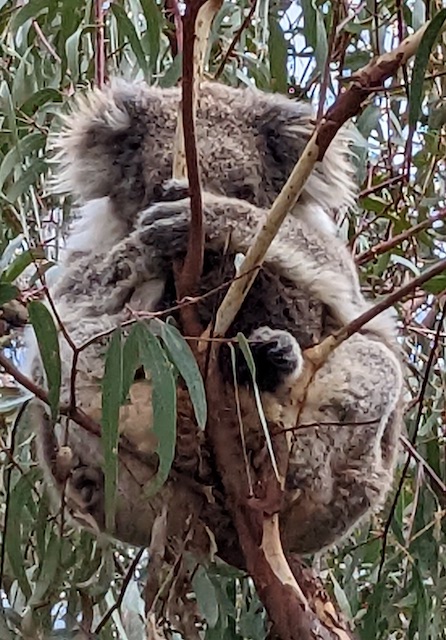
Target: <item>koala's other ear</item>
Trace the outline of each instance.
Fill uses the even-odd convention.
[[[301,155],[314,129],[313,113],[309,104],[302,102],[296,102],[277,96],[271,96],[268,107],[256,118],[256,127],[259,134],[258,143],[263,165],[263,183],[266,189],[276,194],[281,190]],[[348,129],[341,129],[329,147],[322,161],[316,163],[312,173],[305,186],[301,201],[318,205],[328,212],[354,206],[356,189],[353,179],[353,168],[350,161],[351,153],[349,147],[352,139]]]
[[[283,103],[277,107],[273,107],[266,112],[258,122],[258,128],[265,140],[265,144],[271,159],[278,163],[289,162],[295,163],[300,156],[311,134],[312,126],[310,122],[311,116],[311,108],[305,104],[297,104],[290,101],[289,104],[285,103],[286,109]]]

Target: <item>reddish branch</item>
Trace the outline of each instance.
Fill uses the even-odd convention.
[[[374,259],[378,255],[380,255],[389,251],[403,242],[416,235],[420,232],[433,226],[436,221],[446,218],[446,209],[443,209],[422,222],[391,238],[390,239],[376,245],[370,249],[358,255],[355,259],[357,265],[361,265]]]
[[[195,26],[198,12],[206,0],[190,0],[186,4],[186,8],[183,20],[183,59],[182,92],[182,114],[187,173],[190,191],[191,223],[189,233],[187,253],[182,270],[177,283],[179,298],[183,298],[196,292],[203,265],[204,247],[204,237],[203,210],[196,139],[194,111],[194,58]],[[196,323],[190,322],[190,329],[195,332],[192,326]]]
[[[359,71],[351,76],[348,87],[338,97],[335,103],[328,110],[318,129],[317,140],[316,140],[319,150],[318,160],[322,160],[327,148],[342,125],[361,111],[363,104],[372,93],[383,88],[385,81],[395,75],[399,69],[413,53],[413,44],[417,35],[419,39],[428,24],[415,35],[404,40],[395,51],[382,55],[378,59],[373,60]]]
[[[169,22],[173,23],[174,29],[173,35],[169,30],[167,36],[171,46],[173,58],[183,51],[183,28],[181,16],[178,4],[178,0],[166,0],[165,6],[166,8],[166,16]]]
[[[20,384],[48,406],[50,406],[47,392],[32,381],[16,367],[11,362],[1,351],[0,353],[0,366]],[[81,410],[76,407],[67,404],[59,406],[59,413],[70,418],[87,431],[97,436],[100,436],[100,425]]]
[[[254,582],[259,596],[267,611],[274,626],[274,631],[281,640],[314,640],[318,638],[327,640],[354,639],[338,616],[333,616],[328,625],[321,620],[319,607],[310,608],[293,587],[290,581],[285,580],[274,571],[270,556],[265,549],[265,522],[277,516],[281,507],[282,491],[271,466],[266,461],[257,475],[252,468],[254,495],[251,495],[246,472],[242,462],[243,456],[239,425],[235,413],[231,409],[234,405],[234,392],[223,384],[215,359],[210,373],[207,395],[213,418],[206,429],[214,451],[217,468],[224,481],[226,497],[226,504],[231,512],[245,560],[246,569]],[[286,469],[288,462],[288,448],[284,431],[278,430],[274,437],[276,458],[281,476]],[[299,581],[300,587],[304,587],[304,595],[307,596],[307,586]],[[313,597],[312,604],[317,602]]]
[[[401,301],[431,279],[446,271],[446,257],[432,266],[419,276],[411,280],[411,281],[388,296],[333,335],[337,344],[347,339],[357,332],[366,324],[381,313]]]
[[[105,81],[105,36],[104,17],[103,0],[94,0],[95,24],[96,31],[95,36],[95,53],[94,51],[95,59],[95,83],[98,88],[103,88]]]

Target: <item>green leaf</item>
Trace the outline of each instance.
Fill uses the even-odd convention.
[[[204,430],[207,420],[207,410],[206,395],[203,380],[197,363],[190,347],[177,328],[170,324],[166,323],[162,323],[161,328],[161,337],[167,349],[170,358],[184,380],[188,389],[193,406],[198,426]]]
[[[65,46],[65,50],[67,61],[67,69],[70,73],[71,78],[75,81],[79,78],[79,45],[81,37],[84,29],[80,27],[66,39]]]
[[[219,615],[219,607],[215,588],[206,571],[203,566],[199,566],[194,575],[192,580],[192,584],[197,600],[198,606],[202,614],[211,628],[215,627],[217,623]]]
[[[148,47],[150,67],[152,74],[156,71],[160,50],[160,41],[162,26],[162,16],[160,12],[160,7],[156,4],[155,0],[144,0],[141,4],[145,16],[147,29],[146,36],[148,43]]]
[[[0,109],[5,112],[11,132],[13,141],[17,145],[19,141],[17,126],[16,116],[11,94],[9,87],[6,81],[2,81],[0,88]]]
[[[31,0],[21,8],[15,15],[11,21],[9,27],[12,33],[16,31],[26,22],[31,19],[34,19],[43,12],[48,10],[50,3],[46,0]]]
[[[34,329],[42,361],[46,375],[48,387],[48,397],[53,420],[57,419],[59,407],[61,380],[61,366],[58,334],[51,313],[43,303],[37,301],[33,301],[28,305],[29,319]]]
[[[5,542],[6,546],[6,550],[13,572],[23,593],[27,599],[31,597],[31,590],[25,570],[22,542],[22,514],[24,507],[30,496],[33,485],[31,478],[31,473],[20,477],[11,492],[9,498],[9,507],[6,536]]]
[[[102,387],[102,433],[101,437],[104,457],[104,481],[106,528],[110,533],[114,530],[118,468],[119,417],[122,393],[122,385],[123,369],[122,364],[123,354],[120,328],[117,328],[113,334],[106,354]]]
[[[26,402],[35,396],[35,395],[21,388],[2,386],[0,390],[0,414],[7,414],[16,413],[19,408]]]
[[[45,259],[45,254],[42,248],[38,248],[36,249],[30,249],[19,254],[13,262],[2,275],[2,280],[5,282],[13,282],[17,277],[21,275],[28,266],[39,260]]]
[[[432,294],[436,295],[441,293],[446,290],[446,275],[438,275],[433,277],[422,285],[422,289]]]
[[[123,349],[122,379],[121,404],[125,404],[131,385],[133,384],[135,372],[140,364],[139,347],[139,336],[136,324],[131,329],[128,336],[125,341]]]
[[[115,3],[111,3],[111,8],[112,12],[115,17],[118,24],[119,31],[126,37],[141,68],[146,76],[148,73],[148,69],[147,60],[138,35],[133,24],[127,15],[123,7]]]
[[[14,169],[18,163],[22,162],[22,159],[30,155],[35,151],[43,148],[46,140],[45,136],[40,132],[33,132],[20,139],[17,145],[13,147],[5,154],[0,167],[0,191],[3,187],[5,181]]]
[[[139,345],[141,362],[146,372],[151,372],[153,416],[153,431],[157,438],[158,443],[156,452],[159,458],[159,468],[155,481],[150,482],[149,491],[150,496],[163,485],[167,478],[171,468],[174,457],[176,440],[176,385],[172,365],[160,345],[157,339],[144,323],[136,326],[139,337]]]
[[[423,89],[424,79],[431,51],[446,19],[446,9],[442,9],[435,15],[424,33],[417,51],[415,58],[411,82],[409,86],[410,90],[409,97],[409,111],[408,122],[411,129],[415,128],[421,112],[421,107],[423,95]]]
[[[182,72],[182,55],[178,54],[174,59],[171,65],[159,79],[159,86],[162,88],[168,88],[173,86],[177,83],[181,76]]]
[[[0,306],[1,306],[13,299],[14,299],[19,295],[19,291],[17,287],[9,283],[5,282],[0,282]]]
[[[51,593],[60,564],[61,537],[54,531],[52,531],[45,549],[45,553],[41,561],[40,569],[32,596],[28,602],[28,606],[39,605],[48,593]]]
[[[268,427],[261,400],[260,394],[256,380],[256,369],[255,364],[249,345],[248,341],[242,333],[238,333],[237,336],[238,344],[242,353],[245,358],[246,362],[252,378],[254,394],[257,409],[264,433],[267,447],[275,475],[278,480],[280,476]]]
[[[61,92],[53,88],[46,87],[41,89],[40,89],[27,99],[21,107],[21,109],[25,114],[30,115],[34,114],[42,106],[49,103],[53,104],[62,102],[63,98]],[[45,136],[39,132],[40,135],[45,138]]]
[[[328,46],[327,35],[323,18],[320,11],[317,6],[315,0],[302,0],[301,4],[304,17],[304,27],[303,31],[307,44],[313,48],[315,56],[317,69],[322,71],[326,63],[328,52]]]
[[[287,70],[288,50],[287,43],[285,39],[284,34],[279,22],[275,16],[270,16],[269,21],[269,40],[268,44],[270,64],[271,85],[274,91],[286,94],[288,86],[288,74]]]
[[[46,160],[40,158],[35,160],[29,167],[11,187],[6,194],[7,199],[11,202],[15,202],[20,196],[27,192],[30,186],[36,184],[39,180],[46,172],[47,168],[47,164]]]

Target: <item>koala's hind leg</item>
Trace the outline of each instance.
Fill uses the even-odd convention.
[[[285,538],[289,548],[296,552],[307,553],[319,550],[336,542],[354,526],[371,510],[380,506],[390,485],[402,422],[401,412],[402,372],[398,359],[385,345],[364,335],[356,334],[342,344],[331,354],[310,385],[299,423],[293,431],[290,461],[287,478],[287,511]]]

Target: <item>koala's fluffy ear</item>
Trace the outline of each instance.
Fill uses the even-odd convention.
[[[107,196],[112,200],[121,217],[129,218],[151,199],[154,184],[161,183],[170,176],[170,163],[159,152],[160,160],[156,165],[157,176],[147,175],[144,159],[146,153],[156,154],[157,145],[161,146],[163,142],[156,139],[159,132],[167,129],[163,115],[163,101],[170,94],[159,89],[118,80],[101,90],[95,90],[77,99],[71,113],[65,117],[61,131],[52,137],[51,144],[59,168],[58,175],[53,182],[53,189],[58,192],[72,194],[80,203]],[[171,144],[168,133],[164,133],[165,144]]]
[[[266,183],[275,192],[280,191],[301,155],[314,129],[315,121],[310,105],[273,96],[269,108],[259,116],[256,123],[260,136]],[[352,178],[353,168],[349,159],[351,155],[349,148],[351,137],[344,128],[335,138],[326,153],[323,161],[318,163],[306,184],[301,201],[317,204],[327,211],[339,210],[354,206],[356,189]]]

